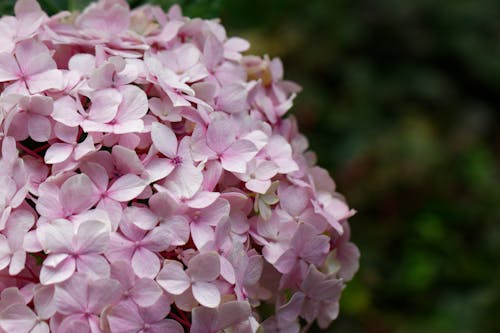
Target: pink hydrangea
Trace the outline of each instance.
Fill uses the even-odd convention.
[[[241,54],[249,49],[249,43],[238,37],[229,38],[219,21],[185,18],[177,5],[167,11],[148,5],[131,10],[125,0],[100,0],[78,14],[63,12],[49,18],[35,0],[18,0],[14,15],[0,18],[0,234],[0,332],[182,333],[253,332],[298,332],[302,323],[327,327],[337,317],[342,290],[358,269],[359,251],[349,240],[351,234],[347,220],[354,212],[337,191],[329,174],[316,165],[292,115],[284,118],[301,88],[284,78],[281,60]],[[275,312],[261,312],[264,303]]]

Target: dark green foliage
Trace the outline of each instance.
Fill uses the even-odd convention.
[[[500,2],[493,0],[377,0],[363,1],[341,0],[254,0],[182,0],[184,13],[191,16],[221,17],[230,35],[242,35],[252,42],[252,53],[283,57],[287,78],[299,82],[304,88],[293,111],[318,155],[320,164],[328,168],[338,183],[338,187],[358,213],[351,221],[353,238],[362,251],[361,270],[345,291],[341,304],[341,315],[327,332],[409,333],[432,332],[449,333],[500,332],[500,173]],[[88,1],[72,0],[42,0],[41,4],[50,14],[66,8],[81,9]],[[13,1],[0,1],[0,11],[11,13]],[[155,0],[166,8],[174,2],[169,0]],[[144,0],[130,0],[133,7],[142,4]]]

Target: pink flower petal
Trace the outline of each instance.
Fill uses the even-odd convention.
[[[145,182],[139,177],[133,174],[127,174],[117,179],[110,187],[107,192],[108,197],[117,201],[123,202],[131,200],[135,198],[143,191],[146,186]]]
[[[186,291],[190,286],[190,279],[183,269],[181,263],[174,261],[166,261],[165,265],[159,273],[156,279],[159,285],[169,293],[175,295],[179,295]]]
[[[152,279],[156,277],[156,276],[160,270],[160,261],[157,255],[147,249],[143,247],[139,247],[135,252],[132,258],[131,264],[134,271],[137,276],[141,278],[148,278]]]
[[[192,290],[194,298],[202,305],[211,308],[217,307],[220,303],[221,299],[220,291],[218,289],[213,283],[203,282],[199,282],[195,282],[192,286]]]
[[[68,144],[64,143],[53,143],[46,152],[44,157],[44,161],[48,164],[53,164],[60,163],[65,161],[70,157],[72,153],[74,148],[73,145]]]
[[[220,266],[219,255],[214,252],[205,252],[197,255],[190,260],[188,264],[188,268],[187,273],[193,281],[213,281],[219,276],[220,272]]]
[[[177,154],[177,139],[175,133],[168,127],[160,123],[156,122],[152,124],[151,131],[151,137],[153,141],[153,144],[157,150],[161,152],[165,156],[170,158],[174,158]]]

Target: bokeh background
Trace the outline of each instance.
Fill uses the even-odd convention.
[[[328,332],[357,333],[399,333],[428,332],[451,333],[500,332],[500,2],[495,0],[198,0],[179,1],[187,15],[207,18],[220,17],[230,34],[243,36],[252,42],[252,53],[281,57],[285,65],[286,77],[304,86],[292,113],[299,118],[301,130],[309,136],[311,148],[317,152],[319,163],[330,170],[340,190],[359,213],[351,219],[352,237],[362,252],[360,271],[346,289],[341,302],[341,313]],[[40,0],[42,5],[50,14],[66,8],[80,8],[90,1],[72,0]],[[14,1],[0,0],[0,13],[11,13]],[[174,0],[151,1],[168,7]],[[130,0],[132,7],[148,1]]]

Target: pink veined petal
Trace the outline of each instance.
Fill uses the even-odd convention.
[[[223,276],[225,280],[231,284],[233,284],[236,282],[236,278],[234,269],[232,265],[225,257],[221,256],[220,257],[221,276]]]
[[[220,304],[221,298],[220,292],[216,286],[212,283],[199,281],[200,282],[195,282],[192,286],[192,290],[194,298],[202,305],[211,308],[217,307]]]
[[[92,331],[89,325],[89,321],[92,317],[86,320],[82,319],[80,315],[73,315],[65,317],[58,328],[58,331],[62,332],[81,333],[97,333]]]
[[[248,190],[258,193],[263,194],[265,194],[270,187],[271,185],[271,180],[267,179],[268,180],[253,179],[248,180],[245,185]]]
[[[88,294],[88,279],[82,274],[76,273],[71,279],[67,280],[60,284],[57,283],[54,297],[54,301],[58,312],[66,316],[71,314],[78,313],[82,310],[85,310]]]
[[[214,232],[213,228],[209,225],[196,223],[191,222],[191,236],[193,240],[193,241],[197,248],[202,248],[203,246],[214,238]]]
[[[51,253],[69,253],[72,248],[73,230],[73,226],[69,221],[63,220],[57,220],[52,223],[40,226],[36,229],[37,235],[40,241],[46,252]]]
[[[169,237],[171,233],[169,226],[163,224],[160,226],[155,228],[148,233],[141,242],[142,245],[152,251],[156,252],[160,252],[168,249],[171,245],[169,241]]]
[[[147,182],[150,183],[155,182],[166,177],[173,171],[175,167],[168,158],[153,158],[145,167],[145,171],[144,173],[146,177]]]
[[[54,109],[51,116],[55,120],[63,124],[71,127],[75,127],[80,125],[84,118],[77,112],[77,106],[76,102],[72,97],[68,96],[64,96],[54,101]]]
[[[108,175],[106,169],[97,163],[89,162],[81,165],[80,170],[90,178],[93,183],[102,194],[107,190],[109,180]]]
[[[135,198],[143,191],[146,186],[145,182],[141,178],[136,175],[132,174],[127,174],[117,179],[110,187],[107,192],[108,197],[117,201],[122,202],[129,201]]]
[[[105,278],[109,277],[110,273],[110,267],[108,261],[102,256],[98,254],[87,254],[83,255],[80,255],[76,261],[76,269],[78,272],[85,273],[89,278],[94,279],[101,278]]]
[[[173,333],[184,333],[184,330],[180,323],[174,320],[170,319],[165,319],[158,322],[154,323],[150,325],[150,329],[151,333],[166,333],[164,332]]]
[[[65,143],[55,143],[50,146],[46,152],[44,157],[44,161],[48,164],[54,164],[63,162],[67,160],[71,155],[73,151],[74,147],[73,145]]]
[[[66,280],[72,276],[75,271],[76,266],[74,258],[70,258],[65,254],[53,254],[46,258],[40,272],[40,280],[41,284],[45,285],[58,283]],[[55,259],[59,260],[58,264],[53,263],[51,259]],[[65,258],[61,261],[59,261],[61,258]]]
[[[217,322],[215,329],[217,331],[230,327],[247,319],[251,316],[251,308],[249,303],[245,301],[230,301],[224,303],[220,305],[218,309]]]
[[[115,306],[112,307],[110,312],[106,316],[106,318],[110,328],[110,332],[131,333],[135,333],[139,332],[142,328],[143,324],[143,319],[140,314],[137,305],[133,302],[128,301],[124,302],[121,302]]]
[[[29,91],[33,94],[41,92],[46,90],[53,89],[58,89],[58,90],[62,89],[63,79],[63,75],[61,71],[56,69],[52,69],[36,74],[30,75],[28,80],[26,81]]]
[[[189,241],[190,229],[188,220],[185,217],[177,215],[167,219],[161,224],[164,225],[167,232],[166,238],[168,242],[171,246],[180,246],[185,244]]]
[[[143,307],[147,307],[152,305],[156,303],[161,296],[163,292],[160,286],[153,280],[146,278],[140,278],[135,284],[131,292],[131,297],[139,306]]]
[[[105,307],[110,305],[119,300],[122,295],[122,291],[120,283],[116,280],[112,279],[100,279],[89,282],[87,301],[87,309],[95,314],[99,314],[103,311]]]
[[[190,286],[190,279],[189,277],[178,262],[167,262],[159,273],[156,279],[159,285],[169,293],[175,295],[179,295],[186,291]]]
[[[106,123],[114,119],[117,113],[120,104],[123,98],[119,91],[115,89],[110,88],[108,89],[99,90],[89,95],[92,103],[89,110],[89,118],[87,119],[100,123]]]
[[[142,118],[146,114],[148,110],[148,100],[146,94],[143,90],[136,86],[132,85],[126,85],[119,88],[119,90],[123,97],[121,104],[119,105],[116,117],[117,122],[121,123]]]
[[[50,333],[50,330],[48,324],[45,322],[38,322],[32,329],[30,332],[31,333]]]
[[[48,140],[50,136],[51,132],[51,123],[48,118],[37,114],[33,114],[29,116],[28,127],[28,131],[31,138],[35,141],[40,142],[44,142]]]
[[[246,110],[248,106],[247,99],[248,93],[246,88],[244,84],[238,83],[230,84],[223,86],[217,98],[216,109],[232,114],[238,113],[242,112]]]
[[[329,243],[329,237],[325,235],[318,235],[303,245],[302,250],[300,253],[302,258],[307,261],[316,265],[321,265],[326,257],[328,253],[330,248]]]
[[[217,226],[221,221],[229,216],[230,210],[230,205],[228,201],[224,199],[217,199],[213,204],[203,210],[203,219],[199,222],[213,226]]]
[[[204,62],[207,68],[212,70],[222,61],[224,49],[222,44],[213,34],[209,34],[205,42],[203,53]]]
[[[53,100],[52,98],[41,95],[35,95],[30,98],[29,101],[28,109],[33,113],[44,116],[50,116],[53,110]]]
[[[138,247],[132,257],[131,265],[134,271],[137,276],[143,278],[148,278],[152,279],[156,277],[156,276],[160,270],[160,261],[157,255],[147,249],[143,247]]]
[[[10,261],[10,252],[11,250],[8,244],[7,238],[4,235],[0,234],[0,270],[1,270],[8,266]]]
[[[193,281],[213,281],[219,276],[220,272],[220,264],[219,255],[214,252],[205,252],[197,255],[190,260],[188,264],[188,268],[187,273]]]
[[[52,286],[42,286],[37,288],[34,294],[33,300],[34,306],[36,312],[40,318],[47,319],[54,315],[57,310],[55,306],[54,298],[55,294],[55,288]]]
[[[274,264],[275,268],[281,273],[285,274],[289,272],[294,268],[297,263],[298,259],[297,255],[292,249],[285,251],[278,259]]]
[[[76,235],[76,242],[74,242],[75,249],[81,254],[92,253],[101,253],[105,251],[107,247],[109,240],[109,233],[106,229],[106,224],[99,221],[90,220],[84,222],[79,225]]]
[[[26,253],[23,248],[23,250],[15,251],[12,255],[10,262],[9,269],[9,274],[13,276],[18,274],[24,269],[25,265],[26,257]]]
[[[4,82],[13,80],[17,80],[21,75],[19,67],[15,58],[11,54],[3,51],[0,55],[0,82]]]
[[[296,186],[291,186],[282,191],[279,191],[280,203],[281,207],[291,215],[294,216],[299,216],[306,208],[309,204],[311,195],[309,191],[305,188],[300,187]]]
[[[113,86],[113,76],[115,73],[115,66],[111,63],[107,63],[100,67],[93,72],[90,76],[88,83],[89,87],[96,90],[100,89],[104,89]]]
[[[165,186],[178,196],[184,198],[191,198],[200,188],[202,184],[203,180],[203,175],[200,169],[194,166],[191,161],[187,160],[182,163],[182,165],[178,166],[167,178],[165,182]]]
[[[144,121],[141,119],[135,119],[133,120],[127,120],[120,122],[118,122],[112,126],[112,132],[116,134],[137,133],[139,133],[143,131],[144,127]]]
[[[189,200],[186,201],[186,203],[189,207],[197,209],[205,208],[215,202],[220,195],[218,192],[200,191],[194,197]]]
[[[227,119],[220,119],[214,121],[208,126],[206,134],[206,141],[209,148],[215,152],[220,154],[230,147],[231,144],[233,144],[237,134],[237,127],[233,120]]]
[[[48,47],[43,43],[34,38],[30,38],[20,42],[16,47],[15,54],[20,67],[25,75],[37,74],[49,70],[58,68],[49,51]]]
[[[125,173],[141,174],[144,168],[144,167],[136,152],[135,151],[119,145],[115,145],[112,150],[112,155],[114,163],[120,173],[127,174]]]
[[[276,175],[278,171],[278,166],[274,163],[270,161],[266,161],[259,163],[255,171],[257,177],[263,180],[265,179],[269,179]]]
[[[128,28],[130,23],[130,15],[128,7],[124,6],[119,2],[117,2],[104,10],[98,6],[90,7],[77,19],[76,23],[78,27],[96,31],[114,36],[120,34]]]
[[[150,209],[143,207],[138,207],[130,206],[125,209],[123,213],[123,218],[129,221],[136,226],[144,230],[152,230],[158,223],[158,218]]]
[[[94,193],[92,182],[88,176],[84,174],[79,174],[71,177],[66,180],[61,187],[59,196],[61,204],[65,211],[73,214],[76,213],[80,213],[89,209],[97,203],[97,199]]]
[[[225,151],[221,157],[221,164],[224,169],[228,171],[235,172],[244,173],[246,170],[246,163],[250,160],[256,155],[258,151],[255,145],[251,142],[247,140],[239,140],[234,143]]]
[[[215,309],[200,306],[192,309],[192,324],[191,328],[190,333],[207,333],[218,332],[217,325],[217,310]]]
[[[37,318],[33,311],[29,309],[26,305],[22,304],[15,304],[10,306],[3,310],[0,314],[0,327],[7,332],[26,333],[30,332],[37,322]]]
[[[92,136],[88,135],[85,139],[85,140],[77,145],[74,150],[74,158],[77,162],[78,161],[88,154],[96,150],[96,148],[94,144]]]
[[[92,72],[95,68],[95,56],[90,54],[84,53],[78,53],[74,55],[69,59],[68,66],[69,70],[79,72],[80,74],[87,75]]]
[[[176,157],[177,153],[177,146],[178,148],[177,139],[175,133],[168,127],[160,123],[156,122],[151,125],[151,137],[154,145],[157,150],[161,152],[165,156],[171,158]]]

